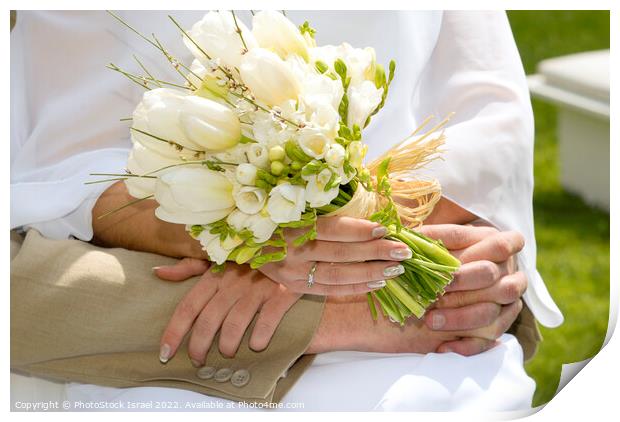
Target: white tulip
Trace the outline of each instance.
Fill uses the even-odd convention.
[[[343,146],[337,143],[330,144],[330,146],[325,156],[325,160],[327,164],[335,168],[338,168],[342,166],[345,158],[345,150]]]
[[[271,106],[280,104],[288,100],[297,100],[301,89],[300,84],[286,62],[281,59],[278,55],[268,50],[261,48],[256,48],[244,55],[239,69],[241,77],[244,83],[258,100]]]
[[[241,128],[239,120],[234,111],[223,105],[211,100],[197,96],[187,96],[184,100],[184,108],[179,111],[181,127],[186,137],[203,148],[212,151],[220,151],[236,146],[241,137]]]
[[[348,148],[349,156],[349,162],[352,167],[358,169],[362,169],[363,161],[367,152],[368,146],[359,141],[354,141],[349,144]]]
[[[254,214],[262,210],[267,200],[267,194],[264,189],[251,186],[244,186],[237,191],[234,195],[236,206],[243,212],[249,214]]]
[[[255,14],[252,20],[252,32],[260,47],[274,51],[283,59],[292,54],[296,54],[307,60],[308,56],[307,43],[298,28],[280,12],[270,11],[262,11]]]
[[[238,182],[242,184],[251,186],[255,185],[257,172],[257,167],[252,164],[248,163],[242,163],[237,166],[235,173],[236,178]]]
[[[314,208],[321,207],[330,203],[335,198],[336,198],[339,192],[339,183],[335,183],[335,186],[325,192],[326,186],[332,177],[333,172],[328,169],[324,169],[320,173],[302,177],[308,182],[305,191],[305,198],[309,205]]]
[[[147,148],[140,143],[135,143],[129,156],[127,164],[127,170],[136,175],[145,175],[151,172],[170,165],[181,163],[181,159],[171,158],[165,156],[154,150]],[[142,198],[153,194],[155,190],[156,179],[152,178],[134,177],[129,177],[124,181],[130,195],[136,198]]]
[[[213,72],[204,67],[200,60],[194,59],[190,67],[191,72],[187,73],[187,78],[196,89],[194,93],[199,96],[225,104],[225,100],[228,96],[228,88],[220,82],[215,72]],[[185,84],[189,86],[189,83]]]
[[[194,56],[204,64],[207,68],[211,67],[210,60],[200,50],[201,49],[213,59],[220,59],[221,63],[231,69],[239,68],[243,55],[245,49],[238,33],[232,14],[229,12],[212,12],[207,13],[199,22],[198,20],[187,33],[191,39],[184,37],[184,42]],[[242,33],[243,37],[248,49],[252,49],[258,46],[253,34],[243,23],[238,17],[237,22]],[[200,46],[199,50],[191,40],[195,42]]]
[[[208,150],[217,151],[233,147],[239,142],[241,135],[240,123],[235,113],[227,107],[210,100],[175,90],[164,88],[159,88],[145,92],[142,100],[133,113],[133,128],[138,129],[132,131],[132,140],[169,158],[191,158],[195,151],[203,151]],[[160,139],[174,142],[188,149],[179,152],[176,147]],[[139,131],[162,138],[157,139]]]
[[[288,183],[284,183],[275,187],[271,190],[267,204],[267,211],[274,222],[279,224],[294,221],[300,221],[301,215],[305,210],[305,191],[303,187]]]
[[[365,81],[356,86],[351,85],[348,90],[348,95],[349,103],[348,107],[347,124],[349,127],[353,127],[354,123],[358,125],[360,129],[363,129],[366,121],[372,112],[374,111],[381,101],[383,93],[383,88],[377,89],[374,83],[369,81]]]
[[[255,242],[260,243],[264,242],[270,239],[274,232],[277,227],[276,223],[272,221],[272,219],[267,216],[264,216],[259,213],[252,215],[246,220],[246,225],[249,230],[253,233]]]
[[[249,147],[247,151],[247,156],[250,163],[259,168],[264,169],[269,167],[270,163],[268,155],[268,151],[266,147],[260,144],[252,143]]]
[[[201,167],[178,167],[169,170],[158,178],[155,189],[155,198],[160,205],[155,212],[156,216],[163,221],[180,224],[209,224],[226,217],[234,208],[233,187],[230,181],[221,173]]]
[[[310,127],[305,127],[299,132],[298,143],[304,153],[316,159],[322,159],[325,155],[332,141],[322,130]]]

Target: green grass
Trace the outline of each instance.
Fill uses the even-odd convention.
[[[559,170],[556,129],[556,109],[548,104],[534,99],[533,103],[536,125],[534,167],[535,171],[534,213],[538,250],[538,268],[555,300],[565,316],[565,323],[557,329],[540,328],[544,339],[535,358],[526,365],[526,370],[538,383],[533,405],[537,406],[551,400],[558,386],[562,364],[583,360],[593,356],[600,350],[607,328],[609,305],[609,215],[588,206],[579,198],[563,191],[559,181]],[[609,48],[609,13],[605,11],[511,11],[508,15],[527,74],[534,73],[538,62],[543,59],[581,51]]]

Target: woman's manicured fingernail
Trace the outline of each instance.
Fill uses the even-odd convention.
[[[438,312],[434,312],[432,318],[432,325],[433,329],[441,329],[445,324],[446,320],[444,315]]]
[[[404,271],[405,271],[403,266],[399,264],[399,265],[387,267],[383,270],[383,275],[386,277],[395,277],[400,275],[404,273]]]
[[[449,347],[444,347],[443,346],[441,354],[442,353],[453,353],[453,350]]]
[[[376,281],[367,283],[367,286],[372,289],[378,289],[384,287],[386,284],[385,280],[380,280],[382,281]]]
[[[372,230],[372,237],[375,238],[380,238],[384,237],[387,233],[387,228],[382,226],[378,227],[377,227]]]
[[[408,248],[398,248],[400,249],[395,249],[391,251],[390,252],[390,256],[392,259],[399,260],[403,260],[410,259],[412,256],[412,251]]]
[[[170,358],[171,349],[169,345],[167,344],[163,344],[160,349],[159,359],[161,363],[166,363]]]
[[[203,366],[204,365],[200,362],[194,359],[190,359],[191,362],[194,367],[198,368]]]
[[[156,267],[152,267],[152,270],[154,273],[161,268],[163,267],[159,266],[154,266]]]

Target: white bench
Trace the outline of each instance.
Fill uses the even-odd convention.
[[[559,148],[561,179],[562,186],[568,191],[579,195],[589,204],[609,211],[610,197],[610,127],[609,120],[610,114],[609,97],[610,82],[609,59],[609,49],[575,54],[545,60],[539,63],[536,74],[528,77],[529,90],[533,96],[555,104],[558,108],[557,130],[559,141]]]

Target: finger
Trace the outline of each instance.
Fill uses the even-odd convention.
[[[402,275],[405,271],[403,265],[394,261],[371,261],[360,263],[332,263],[320,262],[316,264],[316,270],[314,274],[314,279],[316,283],[324,285],[365,284],[369,282],[387,280]],[[301,280],[307,282],[307,275],[310,271],[313,264],[308,262],[307,270],[302,272]]]
[[[453,250],[464,249],[479,242],[493,234],[498,233],[497,229],[488,226],[482,227],[469,226],[452,224],[438,224],[436,225],[429,225],[423,226],[418,230],[425,236],[442,241],[448,250]]]
[[[397,260],[399,261],[411,258],[412,253],[408,246],[401,242],[383,239],[363,242],[343,242],[321,241],[308,242],[305,246],[291,249],[292,254],[307,261],[340,262],[357,262],[377,260]]]
[[[206,355],[212,345],[214,337],[231,309],[244,293],[239,290],[227,289],[225,290],[219,290],[207,304],[199,315],[194,323],[188,347],[188,353],[192,363],[196,366],[203,366]]]
[[[523,308],[523,304],[521,300],[519,300],[509,305],[503,306],[497,319],[493,323],[488,326],[477,329],[465,331],[462,335],[476,337],[485,338],[493,340],[498,338],[508,330],[516,319]]]
[[[427,326],[431,329],[437,331],[455,331],[470,330],[490,326],[498,317],[501,310],[501,306],[495,303],[487,302],[482,303],[478,303],[458,308],[433,309],[428,312],[424,319]]]
[[[252,294],[250,293],[238,300],[231,309],[223,321],[219,338],[219,350],[225,356],[230,357],[234,357],[238,349],[244,335],[248,327],[256,314],[259,310],[263,299],[263,295]]]
[[[249,346],[252,350],[261,351],[265,349],[268,345],[280,322],[286,313],[302,295],[291,292],[286,293],[277,295],[263,304],[252,332],[249,342]]]
[[[498,264],[484,260],[471,262],[464,264],[454,273],[453,280],[446,288],[446,292],[453,292],[467,290],[475,290],[489,287],[502,277],[508,274],[507,262]]]
[[[382,238],[387,234],[387,229],[379,224],[368,220],[349,217],[321,217],[317,219],[317,240],[348,242],[359,242]]]
[[[438,353],[456,353],[465,356],[470,356],[482,353],[500,344],[500,342],[496,340],[490,340],[482,338],[470,337],[466,337],[459,340],[445,342],[440,345],[437,350]]]
[[[366,283],[349,284],[339,285],[331,285],[315,284],[310,287],[307,286],[306,282],[285,283],[285,286],[292,292],[300,294],[309,294],[323,296],[343,296],[360,295],[383,288],[387,283],[383,280]]]
[[[173,265],[165,266],[153,267],[153,271],[160,279],[168,281],[183,281],[191,277],[203,274],[209,267],[208,261],[192,258],[184,258]]]
[[[482,260],[487,260],[499,263],[506,261],[513,255],[522,250],[525,244],[523,236],[519,233],[515,231],[509,231],[505,232],[499,232],[491,236],[486,237],[477,243],[461,251],[454,251],[459,260],[463,263]]]
[[[484,289],[447,293],[436,302],[438,308],[453,308],[465,306],[481,302],[494,302],[503,305],[511,304],[519,299],[524,293],[527,288],[527,278],[523,272],[517,272],[517,273],[505,276],[489,287]]]
[[[217,290],[217,283],[213,278],[213,273],[206,273],[199,282],[195,284],[179,303],[174,312],[162,335],[160,343],[160,360],[164,363],[168,361],[176,352],[183,339],[192,327],[193,323],[204,307],[215,294]]]

